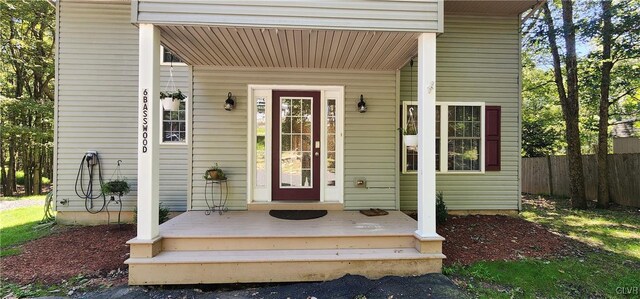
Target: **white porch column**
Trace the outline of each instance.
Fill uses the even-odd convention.
[[[437,237],[436,228],[436,188],[435,153],[435,139],[436,133],[435,122],[436,108],[435,110],[436,90],[435,86],[436,78],[436,33],[423,33],[419,36],[418,43],[418,139],[418,154],[419,158],[418,173],[418,228],[415,234],[420,238],[424,238]]]
[[[151,240],[158,236],[159,226],[158,214],[159,210],[159,170],[160,106],[159,94],[160,90],[160,30],[152,24],[139,24],[139,95],[138,144],[137,211],[137,239],[142,240]]]

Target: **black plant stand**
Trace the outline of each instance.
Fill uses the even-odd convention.
[[[228,197],[228,188],[227,179],[220,180],[218,179],[206,179],[205,190],[205,201],[208,207],[208,208],[205,212],[206,215],[209,215],[217,210],[220,215],[229,210],[227,209],[226,204]],[[216,186],[219,192],[218,203],[216,205]],[[210,205],[209,200],[212,200]]]

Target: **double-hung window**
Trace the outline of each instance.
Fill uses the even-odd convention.
[[[436,106],[436,115],[435,119],[436,127],[436,134],[434,142],[436,157],[436,171],[443,173],[481,173],[485,171],[484,160],[485,138],[485,104],[481,102],[438,102]],[[402,173],[417,173],[418,167],[418,149],[406,146],[403,140],[402,149]],[[403,102],[402,111],[402,124],[403,132],[412,116],[417,124],[417,102],[413,101]]]

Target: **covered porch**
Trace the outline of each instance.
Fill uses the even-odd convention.
[[[365,201],[368,195],[397,203],[397,170],[395,166],[398,122],[396,118],[397,82],[396,71],[417,55],[419,119],[435,119],[435,65],[436,33],[417,30],[396,30],[372,29],[280,28],[269,26],[178,25],[152,22],[139,24],[140,43],[139,86],[138,217],[138,236],[130,242],[130,284],[170,284],[322,280],[336,278],[349,273],[375,277],[387,275],[412,275],[441,271],[443,238],[436,234],[435,211],[435,122],[419,122],[418,222],[396,210],[385,216],[367,217],[359,213],[352,202]],[[348,132],[334,133],[336,139],[334,182],[328,183],[326,178],[310,183],[304,182],[297,187],[324,186],[317,194],[298,199],[319,201],[315,205],[340,208],[319,219],[300,221],[288,221],[271,218],[266,211],[243,211],[277,208],[276,194],[271,186],[284,186],[275,175],[279,161],[267,162],[266,175],[270,180],[257,187],[254,120],[256,94],[268,99],[280,89],[308,92],[317,91],[323,104],[332,99],[337,107],[338,127],[353,119],[376,115],[386,123],[378,125],[374,119],[352,124],[364,131],[379,130],[390,143],[386,144],[390,168],[391,175],[381,179],[383,187],[366,188],[367,192],[358,192],[356,178],[360,176],[376,176],[368,166],[349,172],[348,168],[365,162],[355,156],[358,152],[376,150],[375,146],[358,146],[356,137],[353,147],[342,148],[341,138],[349,138]],[[207,109],[200,120],[191,120],[193,131],[210,129],[196,126],[216,119],[243,126],[246,130],[218,143],[210,132],[200,142],[195,134],[190,138],[189,211],[162,225],[158,225],[159,186],[158,147],[160,136],[159,76],[160,44],[170,48],[187,63],[201,71],[204,80],[195,82],[203,91],[199,93],[194,90],[192,110]],[[224,141],[237,147],[225,153],[234,157],[228,164],[235,171],[232,183],[234,210],[222,215],[214,214],[206,216],[198,203],[201,178],[207,163],[216,162]],[[221,103],[213,103],[209,97],[209,91],[228,88],[210,84],[224,81],[218,79],[223,71],[259,74],[254,77],[225,81],[246,91],[234,90],[240,97],[237,115],[221,111]],[[355,97],[370,86],[376,89],[376,84],[391,84],[392,94],[375,100],[392,109],[357,113]],[[354,80],[352,74],[385,74],[385,82],[371,82],[355,87],[341,81]],[[317,133],[323,136],[314,142],[317,152],[310,151],[312,158],[324,159],[331,150],[326,148],[327,133]],[[308,73],[324,81],[310,84],[295,76]],[[330,168],[324,160],[317,163],[322,172]],[[375,155],[369,155],[372,165],[380,163]],[[298,209],[310,208],[309,204],[299,204]],[[286,206],[291,209],[296,206],[291,200]],[[266,113],[281,110],[276,106]]]

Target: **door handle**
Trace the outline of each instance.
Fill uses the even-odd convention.
[[[315,155],[317,157],[319,157],[319,152],[315,152],[314,156]]]

